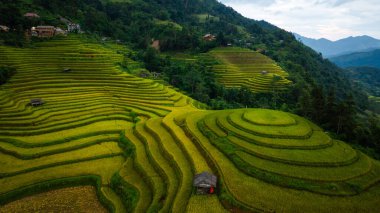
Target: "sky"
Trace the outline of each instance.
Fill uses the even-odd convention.
[[[380,39],[380,0],[218,0],[221,2],[233,8],[244,16],[250,18],[257,20],[264,20],[281,28],[311,38],[326,38],[333,41],[351,36],[367,35],[375,38]]]

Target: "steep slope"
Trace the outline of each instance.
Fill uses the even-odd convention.
[[[124,57],[117,53],[123,48],[93,43],[85,38],[73,36],[37,43],[35,48],[15,48],[0,46],[1,63],[14,66],[18,72],[1,89],[0,159],[2,163],[0,174],[0,204],[8,203],[18,198],[54,188],[76,185],[96,185],[99,200],[112,212],[195,212],[225,211],[223,203],[233,212],[238,208],[254,212],[312,212],[373,212],[377,210],[380,196],[380,163],[353,149],[343,142],[334,140],[309,121],[293,114],[265,109],[244,109],[213,111],[202,110],[195,107],[195,101],[176,91],[152,80],[139,78],[122,72],[116,64]],[[204,196],[193,194],[192,177],[203,171],[214,172],[218,177],[217,195]],[[46,102],[41,106],[33,107],[28,104],[31,98],[41,98]],[[70,72],[63,72],[62,68],[71,68]]]
[[[351,67],[346,69],[348,74],[348,76],[354,80],[360,83],[361,83],[368,93],[376,96],[380,96],[380,69],[372,67]]]
[[[349,37],[335,41],[331,41],[327,39],[321,38],[323,39],[313,39],[301,36],[302,35],[295,34],[296,38],[306,45],[310,47],[316,51],[322,53],[324,57],[330,58],[342,55],[358,52],[362,52],[380,48],[380,40],[373,38],[369,36],[363,36]]]
[[[23,195],[41,189],[54,187],[54,183],[45,182],[55,180],[62,186],[76,182],[97,184],[99,194],[104,194],[102,200],[111,200],[113,204],[110,209],[123,212],[124,207],[111,188],[114,174],[124,168],[125,153],[118,145],[120,141],[120,132],[131,129],[136,115],[142,121],[152,118],[159,118],[168,114],[173,108],[188,105],[196,102],[172,89],[150,80],[139,78],[121,72],[116,63],[122,61],[123,55],[117,54],[117,50],[93,43],[84,38],[72,36],[66,38],[58,38],[48,42],[37,43],[35,48],[20,49],[0,46],[1,63],[15,67],[17,72],[7,84],[1,86],[0,158],[2,163],[0,174],[1,189],[0,194],[2,204],[18,194]],[[150,187],[147,182],[138,182],[142,173],[133,166],[127,173],[137,172],[135,176],[125,176],[126,181],[134,185],[138,190]],[[30,99],[41,98],[45,103],[41,106],[35,107],[29,106]],[[157,175],[161,184],[168,176]],[[174,176],[173,181],[181,182],[178,176]],[[149,205],[139,206],[135,208],[146,209]],[[31,184],[38,184],[30,189],[25,187]],[[64,73],[65,67],[72,70]],[[162,159],[168,164],[166,156]],[[189,190],[184,193],[188,198]]]
[[[170,1],[152,0],[115,1],[107,0],[94,0],[62,1],[58,0],[44,1],[34,1],[19,0],[7,2],[0,9],[0,18],[5,24],[18,29],[22,26],[30,26],[30,22],[22,19],[24,13],[32,11],[39,13],[41,16],[38,23],[65,26],[59,21],[59,15],[81,24],[83,30],[121,40],[136,48],[145,49],[154,38],[160,40],[161,50],[187,50],[205,52],[218,44],[225,44],[229,42],[236,46],[247,47],[254,50],[260,49],[268,56],[279,64],[289,75],[289,79],[297,85],[304,85],[296,90],[303,90],[309,93],[316,84],[328,91],[331,87],[336,89],[337,98],[341,100],[353,94],[355,101],[361,108],[365,108],[367,96],[358,88],[352,88],[352,82],[343,75],[341,70],[329,62],[325,60],[318,54],[295,39],[294,35],[264,21],[256,21],[244,17],[232,9],[215,0]],[[207,33],[212,33],[220,38],[213,44],[205,42],[201,38]],[[287,105],[295,105],[302,93],[295,91],[294,96]],[[23,28],[20,32],[22,38]]]
[[[345,55],[337,56],[339,57],[333,57],[329,59],[337,65],[343,68],[352,67],[356,67],[363,66],[379,68],[380,70],[380,49],[375,50],[366,52],[357,52]]]

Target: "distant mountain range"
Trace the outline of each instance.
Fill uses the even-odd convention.
[[[380,68],[380,49],[377,49],[372,51],[366,52],[358,52],[345,55],[343,55],[331,58],[329,59],[337,65],[343,68],[352,67],[364,66],[371,67]]]
[[[335,41],[331,41],[327,39],[323,38],[319,39],[315,39],[304,37],[298,34],[294,33],[295,37],[307,46],[311,47],[313,49],[318,52],[322,53],[325,58],[330,58],[338,56],[352,53],[357,52],[367,52],[376,49],[380,49],[380,40],[373,38],[369,36],[362,36],[350,37],[342,39]]]

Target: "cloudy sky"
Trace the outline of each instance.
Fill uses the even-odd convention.
[[[258,20],[265,20],[285,30],[295,32],[304,36],[312,38],[326,38],[332,40],[336,40],[350,36],[368,35],[380,39],[380,0],[218,0],[221,2],[232,7],[243,15],[250,18]]]

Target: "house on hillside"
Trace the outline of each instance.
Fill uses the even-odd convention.
[[[264,70],[262,70],[261,73],[263,75],[267,75],[268,73],[268,71]]]
[[[73,23],[69,23],[67,26],[68,33],[69,32],[76,32],[80,33],[81,32],[81,28],[79,24]]]
[[[66,72],[71,72],[72,71],[71,68],[65,68],[64,67],[63,72],[68,73]]]
[[[152,75],[154,79],[158,79],[161,75],[161,73],[156,72],[152,72]]]
[[[24,17],[29,18],[40,18],[40,16],[38,14],[29,12],[27,13],[26,14],[25,12]]]
[[[195,175],[193,181],[193,186],[194,186],[196,190],[196,194],[214,194],[217,183],[217,177],[214,175],[208,172],[202,172],[202,173]]]
[[[4,25],[0,25],[0,32],[9,32],[9,27],[8,27]]]
[[[34,107],[40,106],[44,104],[44,101],[40,98],[34,98],[36,99],[31,99],[30,101],[30,105]]]
[[[203,36],[203,39],[206,41],[212,41],[216,39],[216,36],[215,36],[211,34],[207,34]]]
[[[31,31],[31,35],[34,36],[36,36],[42,38],[49,38],[54,36],[55,34],[55,27],[53,26],[39,26],[35,27],[32,27]]]
[[[54,29],[56,30],[55,31],[54,35],[57,35],[55,36],[60,35],[67,36],[67,31],[64,30],[58,27]]]
[[[151,47],[157,50],[160,50],[160,41],[158,40],[153,40],[152,38],[152,42]]]

